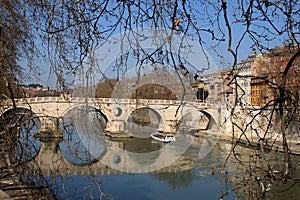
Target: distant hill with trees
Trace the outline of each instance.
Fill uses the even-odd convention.
[[[168,88],[164,86],[157,84],[153,83],[155,84],[146,84],[140,87],[135,90],[135,93],[132,93],[130,96],[131,99],[160,99],[177,100],[177,98],[175,94]],[[103,82],[99,83],[96,88],[95,97],[100,98],[111,98],[114,90],[114,88],[118,82],[117,80],[113,79]]]

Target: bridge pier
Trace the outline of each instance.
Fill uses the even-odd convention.
[[[109,132],[116,133],[120,132],[124,132],[125,130],[125,122],[122,120],[116,120],[112,121],[112,124],[111,124]]]
[[[41,126],[39,134],[39,137],[62,137],[62,133],[59,128],[59,118],[55,117],[40,117],[41,122]]]
[[[166,120],[163,130],[163,132],[170,133],[175,133],[177,130],[177,121],[175,120]]]
[[[107,126],[106,131],[107,133],[105,134],[111,137],[132,137],[132,135],[126,132],[125,127],[125,122],[122,120],[114,120]]]

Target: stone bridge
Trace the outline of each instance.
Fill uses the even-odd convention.
[[[198,130],[202,129],[209,130],[218,130],[225,120],[224,109],[213,106],[203,102],[189,102],[174,100],[146,99],[124,99],[102,98],[88,98],[72,97],[68,98],[60,97],[35,97],[37,98],[15,99],[15,108],[29,110],[41,121],[41,131],[50,131],[57,130],[60,120],[72,110],[77,109],[82,110],[78,112],[79,117],[85,113],[81,112],[87,108],[95,109],[92,113],[100,113],[105,122],[105,131],[112,134],[117,133],[124,132],[126,128],[125,124],[133,112],[140,109],[147,109],[152,111],[159,119],[159,130],[166,132],[176,132],[180,127],[187,126],[191,129]],[[8,111],[13,109],[13,103],[10,101],[1,102],[2,105],[0,111],[1,116]],[[89,117],[94,117],[96,116],[89,115]]]

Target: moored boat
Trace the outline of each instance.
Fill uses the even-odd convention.
[[[167,134],[160,132],[154,132],[151,134],[151,138],[157,141],[169,143],[170,142],[176,142],[176,139],[174,135],[172,134]]]

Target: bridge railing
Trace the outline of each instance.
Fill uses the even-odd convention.
[[[96,104],[106,103],[107,104],[140,104],[153,105],[157,104],[164,105],[190,105],[198,107],[210,107],[214,106],[206,102],[194,101],[183,101],[177,100],[155,99],[129,99],[107,98],[95,98],[73,97],[51,96],[49,97],[41,97],[27,98],[15,99],[16,104],[28,104],[49,103],[82,103],[86,102]],[[8,103],[12,101],[7,102]]]

